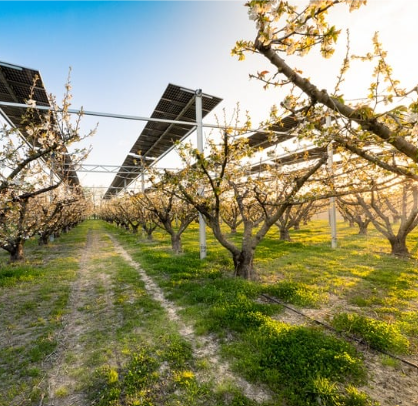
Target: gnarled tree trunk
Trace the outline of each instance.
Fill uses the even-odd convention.
[[[233,259],[235,271],[235,276],[241,277],[245,279],[253,279],[254,275],[253,261],[254,259],[255,250],[248,248],[249,249],[244,249],[239,252],[239,254],[233,254]]]
[[[358,223],[359,229],[359,235],[367,235],[368,226],[369,222],[360,222]]]
[[[49,242],[49,233],[42,233],[39,238],[39,240],[38,244],[41,245],[47,245]]]
[[[174,233],[172,234],[171,235],[171,239],[172,249],[175,254],[179,254],[182,252],[182,248],[181,235],[176,234],[178,233]]]
[[[20,261],[24,259],[24,253],[23,248],[24,242],[23,240],[19,240],[10,250],[8,250],[10,254],[10,262],[15,262]]]
[[[285,241],[291,241],[290,234],[288,229],[284,227],[279,229],[280,231],[280,240]]]
[[[406,236],[401,235],[403,236],[398,236],[390,237],[388,238],[391,245],[392,251],[391,249],[391,254],[400,257],[407,257],[411,256],[406,245]]]

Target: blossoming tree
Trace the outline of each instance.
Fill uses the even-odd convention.
[[[242,61],[247,53],[256,53],[265,57],[272,64],[273,72],[264,71],[251,75],[266,85],[290,90],[282,103],[282,107],[292,112],[296,112],[301,127],[305,128],[305,137],[316,143],[326,144],[331,141],[358,156],[381,168],[412,179],[418,179],[416,168],[418,161],[418,86],[408,90],[394,77],[391,66],[387,63],[387,53],[380,42],[377,33],[373,38],[373,50],[362,57],[352,55],[348,41],[346,55],[336,82],[334,89],[320,89],[315,83],[315,79],[304,77],[303,72],[291,65],[291,57],[297,56],[302,57],[317,48],[324,58],[330,58],[334,52],[341,31],[329,21],[328,12],[332,9],[347,6],[351,12],[366,4],[366,0],[312,0],[304,6],[295,1],[260,1],[254,0],[247,3],[250,18],[255,22],[256,34],[254,40],[239,40],[232,52]],[[342,87],[353,57],[373,64],[373,73],[368,91],[361,102],[345,102]],[[324,128],[325,116],[331,116],[333,120]],[[389,150],[387,154],[380,153]]]

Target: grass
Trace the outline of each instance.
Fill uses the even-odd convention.
[[[103,405],[204,405],[213,406],[240,405],[255,406],[254,402],[248,400],[233,386],[219,389],[213,381],[202,381],[195,378],[208,367],[194,359],[190,344],[179,334],[177,325],[170,320],[162,306],[148,295],[137,271],[115,252],[109,237],[103,233],[103,224],[99,222],[86,222],[62,240],[58,240],[45,251],[43,261],[38,261],[39,249],[35,244],[29,244],[27,251],[28,260],[25,264],[17,266],[7,264],[7,257],[3,260],[4,277],[11,281],[2,286],[0,292],[0,307],[10,309],[9,318],[2,312],[2,321],[10,330],[3,332],[10,340],[1,346],[0,377],[0,405],[37,405],[51,400],[52,395],[58,403],[69,401],[75,393],[83,393],[81,402]],[[87,235],[98,236],[96,250],[81,259]],[[65,371],[65,382],[57,382],[48,392],[49,378],[57,372],[57,362],[61,371]],[[21,267],[25,267],[32,278],[21,278]],[[80,264],[83,272],[76,275]],[[67,330],[62,323],[65,315]],[[20,344],[11,345],[12,341]]]
[[[397,353],[404,354],[408,353],[409,347],[409,342],[407,338],[401,334],[398,327],[381,321],[356,314],[340,313],[335,316],[332,321],[333,326],[339,331],[349,333],[357,336],[365,340],[365,342],[375,349],[382,351],[389,351],[393,353]]]
[[[232,278],[232,259],[208,233],[208,257],[203,262],[199,260],[196,224],[183,235],[184,253],[176,256],[171,253],[169,239],[158,231],[153,242],[99,221],[88,221],[45,250],[33,244],[27,247],[29,262],[18,265],[7,265],[5,256],[0,258],[0,306],[2,322],[6,329],[2,334],[20,343],[0,348],[0,405],[18,404],[37,405],[43,390],[42,382],[50,367],[49,356],[57,347],[63,317],[72,311],[84,327],[78,339],[83,351],[65,353],[64,366],[71,378],[67,384],[56,387],[55,396],[64,399],[76,388],[97,405],[256,405],[233,385],[200,380],[212,368],[210,359],[195,359],[190,344],[181,336],[175,323],[169,320],[163,308],[149,296],[137,272],[115,253],[111,242],[104,232],[114,235],[131,255],[162,288],[166,297],[182,308],[181,315],[200,334],[212,334],[222,345],[222,355],[230,360],[236,373],[255,383],[266,385],[275,395],[269,404],[312,405],[373,405],[373,401],[358,388],[367,382],[368,376],[361,354],[352,344],[318,328],[283,323],[274,319],[283,310],[282,306],[260,300],[262,294],[267,294],[299,308],[319,308],[332,305],[334,322],[341,331],[349,331],[368,341],[369,345],[391,351],[417,353],[418,314],[416,308],[418,292],[418,274],[415,260],[399,260],[388,255],[388,245],[373,229],[367,237],[357,236],[355,230],[339,224],[339,249],[331,250],[326,224],[317,220],[307,228],[291,232],[292,242],[279,242],[276,230],[272,230],[257,249],[255,265],[259,274],[257,282]],[[89,301],[79,303],[75,309],[69,309],[70,286],[75,280],[80,252],[89,230],[100,236],[98,253],[88,258]],[[381,363],[394,370],[396,364],[382,356]],[[411,247],[416,244],[417,234],[412,234]]]
[[[69,298],[70,286],[74,279],[78,264],[76,256],[78,249],[84,244],[86,231],[82,228],[78,228],[70,234],[63,235],[59,244],[54,244],[48,247],[39,248],[34,240],[27,243],[27,250],[32,258],[20,264],[8,264],[8,255],[2,254],[0,258],[0,324],[2,328],[0,332],[0,406],[19,404],[24,405],[39,404],[41,396],[40,386],[45,375],[49,357],[53,354],[57,346],[56,336],[60,330],[62,318],[65,313]]]
[[[280,312],[280,307],[258,303],[256,299],[264,292],[298,306],[318,307],[326,305],[333,297],[353,305],[361,298],[366,302],[357,310],[365,316],[378,314],[380,325],[386,327],[395,323],[401,335],[400,339],[416,354],[415,316],[418,281],[415,260],[399,260],[386,254],[384,241],[372,231],[367,238],[355,235],[355,231],[342,225],[338,250],[331,250],[325,223],[317,222],[314,228],[292,232],[293,242],[279,242],[274,229],[259,246],[255,262],[260,280],[256,282],[231,279],[232,264],[228,254],[209,237],[208,259],[200,262],[198,252],[197,231],[195,226],[183,237],[184,254],[175,257],[170,253],[168,240],[161,234],[155,233],[156,241],[149,243],[109,226],[135,258],[158,280],[170,299],[184,307],[183,315],[195,324],[196,331],[202,334],[214,333],[224,342],[224,354],[234,360],[236,370],[249,379],[267,384],[271,389],[280,393],[293,405],[316,404],[315,382],[328,382],[331,387],[339,388],[338,403],[343,404],[372,404],[365,394],[355,390],[354,385],[367,379],[361,355],[350,344],[330,337],[321,330],[298,326],[290,327],[271,320],[270,315]],[[273,362],[273,354],[279,353],[281,347],[284,355]],[[295,353],[289,358],[289,348],[296,348]],[[330,370],[323,370],[323,364],[329,365]],[[319,348],[328,348],[323,355]],[[277,382],[285,382],[282,388]],[[302,356],[301,362],[294,363]]]

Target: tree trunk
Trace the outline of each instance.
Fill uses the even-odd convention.
[[[237,232],[237,231],[236,227],[230,227],[231,233],[232,234],[236,234]]]
[[[290,234],[289,235],[289,230],[286,228],[280,228],[280,240],[283,241],[291,241]]]
[[[38,244],[41,246],[43,245],[47,245],[49,241],[49,234],[48,234],[45,233],[40,235]]]
[[[406,236],[398,236],[390,238],[389,237],[389,241],[391,245],[392,249],[391,254],[400,257],[407,257],[411,256],[406,245]]]
[[[233,259],[235,270],[235,276],[241,277],[245,279],[252,279],[254,275],[253,262],[255,250],[249,249],[243,249],[239,254],[233,255]]]
[[[182,252],[182,248],[181,235],[176,234],[172,234],[174,235],[171,235],[171,239],[172,249],[175,254],[179,254]]]
[[[357,234],[362,235],[367,235],[367,233],[368,223],[360,223],[358,224],[359,228],[359,233]]]
[[[23,241],[19,241],[13,248],[13,249],[9,251],[10,253],[10,262],[15,262],[23,260],[24,258],[23,243],[24,245]]]
[[[294,230],[300,230],[300,222],[296,222],[294,225]]]
[[[132,224],[132,233],[134,234],[138,234],[138,232],[139,224],[135,225]]]
[[[147,236],[147,240],[149,241],[153,241],[153,237],[152,234],[153,230],[149,231],[147,230],[146,232]]]

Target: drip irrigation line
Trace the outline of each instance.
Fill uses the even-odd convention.
[[[331,331],[337,335],[349,340],[356,342],[360,344],[364,344],[363,340],[349,334],[344,333],[340,332],[333,327],[328,324],[315,319],[292,307],[288,305],[277,299],[265,294],[261,294],[261,296],[270,301],[279,304],[289,310],[297,314],[302,316],[307,319],[314,324],[319,325]],[[418,370],[418,365],[411,362],[388,352],[376,348],[372,348],[377,352],[391,357],[401,362]]]

